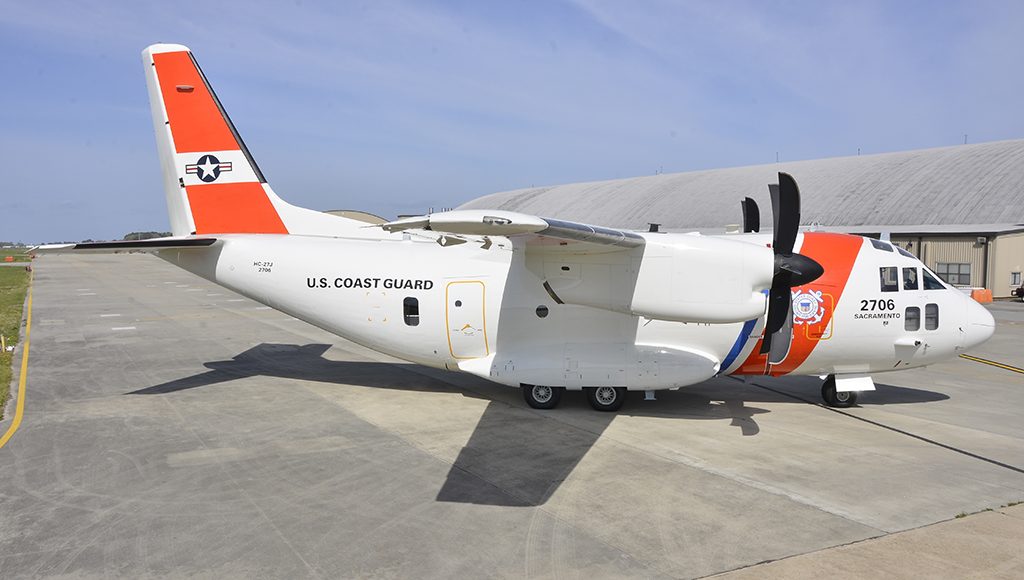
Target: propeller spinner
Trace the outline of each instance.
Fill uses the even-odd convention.
[[[769,185],[772,205],[774,226],[772,247],[774,252],[775,268],[768,300],[768,313],[761,353],[768,353],[770,364],[777,364],[786,358],[792,339],[792,306],[791,289],[814,281],[824,273],[823,267],[816,261],[806,256],[793,252],[800,220],[800,194],[795,180],[789,174],[780,172],[778,186]]]

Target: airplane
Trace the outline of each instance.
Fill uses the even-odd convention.
[[[822,377],[822,397],[827,405],[846,408],[857,403],[857,393],[874,390],[873,374],[929,365],[985,342],[994,332],[994,318],[984,307],[946,283],[909,252],[886,241],[846,234],[800,231],[800,193],[794,178],[782,172],[771,189],[773,233],[761,234],[758,207],[750,198],[743,200],[744,232],[720,235],[629,231],[498,210],[451,210],[376,224],[292,206],[274,193],[187,46],[156,43],[142,52],[172,236],[158,239],[40,246],[38,252],[145,252],[270,307],[366,347],[417,364],[471,374],[521,390],[526,404],[539,410],[557,407],[565,391],[583,391],[594,410],[617,411],[630,390],[677,389],[719,376],[810,375]]]

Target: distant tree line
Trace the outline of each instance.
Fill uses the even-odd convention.
[[[123,236],[122,240],[129,241],[143,240],[161,237],[170,237],[172,232],[165,232],[147,231],[145,232],[132,232]],[[68,240],[58,241],[48,241],[47,244],[89,243],[109,240],[95,240],[91,238],[87,238],[77,242]],[[0,247],[8,245],[21,246],[24,244],[9,242],[0,242]]]

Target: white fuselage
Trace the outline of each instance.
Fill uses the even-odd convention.
[[[757,348],[764,324],[763,315],[744,323],[707,324],[663,321],[601,307],[557,303],[558,294],[545,289],[545,280],[571,294],[573,275],[600,291],[587,276],[609,276],[616,266],[591,257],[588,265],[569,255],[563,262],[532,263],[528,253],[505,238],[484,249],[478,242],[442,247],[432,236],[391,236],[380,239],[355,239],[308,236],[224,234],[216,245],[205,249],[168,250],[158,254],[164,259],[266,305],[375,350],[422,365],[469,372],[507,385],[544,384],[572,389],[604,385],[641,389],[672,388],[703,381],[717,374],[843,374],[870,373],[926,365],[986,339],[992,331],[991,315],[959,291],[948,288],[922,290],[922,265],[915,258],[873,248],[866,239],[849,267],[849,277],[840,289],[810,284],[806,289],[831,315],[827,326],[812,331],[819,305],[794,291],[795,319],[792,362],[770,369],[757,360]],[[917,269],[918,289],[880,290],[880,267]],[[909,306],[920,308],[919,330],[906,320]],[[753,235],[744,240],[759,245],[769,238]],[[826,269],[844,266],[825,263]]]

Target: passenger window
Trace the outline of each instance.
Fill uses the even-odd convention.
[[[924,289],[926,290],[945,289],[945,286],[939,281],[925,268],[923,271],[923,279]]]
[[[939,320],[939,315],[938,304],[930,303],[925,306],[925,326],[926,330],[934,330],[938,328]]]
[[[880,284],[882,292],[895,292],[899,290],[898,279],[898,268],[894,266],[890,267],[880,267]]]
[[[911,306],[906,308],[905,315],[905,330],[910,331],[918,331],[920,328],[920,307]]]
[[[892,246],[886,243],[876,239],[869,238],[871,243],[875,249],[891,252],[893,252]]]
[[[917,268],[905,268],[903,270],[903,290],[918,290],[919,287],[918,282],[918,272]]]
[[[409,326],[418,326],[419,322],[419,310],[418,299],[414,297],[406,297],[403,302],[403,311],[405,324]]]

